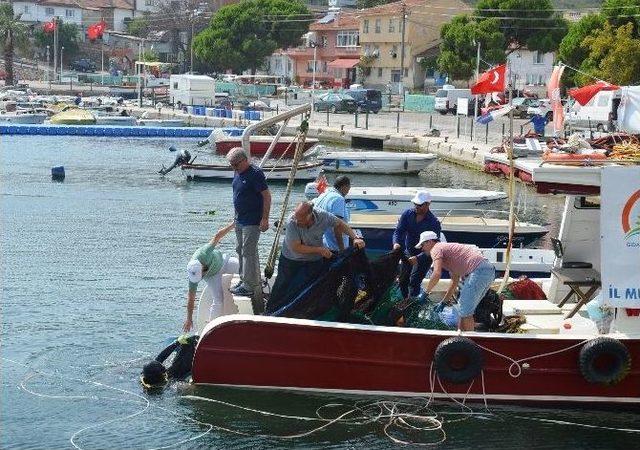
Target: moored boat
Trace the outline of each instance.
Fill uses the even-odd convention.
[[[233,179],[235,172],[228,164],[196,164],[191,163],[181,165],[181,169],[186,176],[188,180],[212,181],[223,179]],[[316,179],[322,169],[322,163],[302,163],[298,165],[294,180],[301,181],[306,181]],[[262,167],[266,178],[270,181],[288,180],[291,170],[291,165],[284,165],[274,166],[266,165]]]
[[[423,170],[437,160],[437,156],[430,153],[407,153],[380,151],[364,151],[360,152],[346,151],[344,152],[328,152],[324,155],[318,158],[323,161],[325,171],[348,173],[374,173],[397,174],[408,174],[417,173]]]
[[[527,323],[523,333],[443,331],[395,326],[379,326],[282,317],[232,315],[215,319],[204,328],[195,352],[192,374],[194,383],[267,389],[278,389],[384,395],[421,396],[494,402],[595,404],[640,406],[640,291],[637,287],[640,277],[635,265],[640,247],[640,168],[611,168],[603,177],[601,202],[590,202],[586,197],[595,186],[567,197],[558,239],[562,244],[551,277],[545,285],[548,300],[510,302],[509,311],[520,311]],[[567,315],[561,305],[569,299],[568,292],[576,288],[575,283],[593,287],[587,295],[594,295],[601,284],[603,303],[614,311],[613,324],[601,334],[589,319],[572,317],[588,299],[581,298]],[[586,272],[575,264],[593,266]],[[586,320],[591,326],[573,327]]]
[[[432,208],[442,210],[473,209],[498,202],[507,198],[507,193],[496,191],[444,188],[400,187],[358,187],[352,186],[346,198],[348,207],[354,212],[363,212],[381,214],[399,214],[412,206],[411,200],[418,190],[427,190],[432,196]],[[316,182],[306,184],[305,195],[309,198],[314,198],[319,195]]]
[[[49,119],[50,123],[58,125],[92,125],[96,123],[96,117],[90,112],[79,108],[71,107],[67,107],[62,111],[54,115]]]
[[[47,119],[48,115],[43,113],[5,113],[0,115],[0,123],[11,124],[41,124]]]
[[[224,133],[220,133],[215,136],[215,144],[216,154],[225,155],[233,148],[238,147],[242,147],[242,141],[240,136],[230,136]],[[286,157],[292,158],[295,151],[295,137],[283,136],[278,141],[273,149],[271,156],[273,158],[278,158],[286,153]],[[250,151],[252,156],[264,156],[274,138],[273,136],[268,136],[252,135],[249,140],[250,144]],[[319,141],[313,138],[306,138],[303,148],[304,153]]]
[[[433,208],[433,213],[441,220],[442,230],[448,241],[476,245],[482,248],[503,247],[507,245],[509,230],[509,220],[505,219],[490,217],[491,212],[483,211],[462,211],[458,212],[465,215],[449,215],[459,213],[449,211],[443,212]],[[350,226],[359,231],[367,243],[368,248],[383,251],[390,251],[392,247],[392,236],[399,218],[398,214],[356,214],[351,215]],[[515,247],[530,245],[548,232],[548,228],[540,225],[517,221],[514,230],[513,243]]]

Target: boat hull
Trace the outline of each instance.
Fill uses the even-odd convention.
[[[0,123],[11,124],[42,124],[48,116],[45,114],[6,114],[4,115],[0,115]]]
[[[346,324],[295,319],[233,315],[216,319],[205,328],[196,350],[192,373],[193,381],[198,384],[388,395],[449,397],[523,402],[622,403],[640,406],[640,373],[635,364],[624,380],[610,387],[587,382],[581,375],[578,365],[579,353],[584,336],[500,334],[496,333],[464,333],[475,343],[514,360],[547,355],[529,360],[519,376],[511,361],[482,349],[484,361],[482,376],[477,377],[472,383],[456,384],[441,382],[433,376],[433,355],[441,341],[459,335],[453,332]],[[622,339],[635,363],[640,357],[640,341],[636,339]]]
[[[328,172],[349,173],[374,173],[397,174],[412,174],[417,173],[425,169],[437,159],[436,155],[426,154],[409,154],[386,152],[344,152],[346,155],[341,155],[341,152],[332,152],[321,158],[324,164],[323,169]]]
[[[242,147],[241,137],[231,137],[227,138],[217,138],[215,144],[216,154],[225,155],[232,149],[236,147]],[[284,154],[290,158],[294,155],[296,144],[292,144],[290,139],[281,138],[276,144],[271,155],[272,158],[278,158]],[[272,138],[268,139],[257,139],[253,136],[250,140],[250,151],[252,156],[264,156],[269,147]],[[318,142],[316,139],[306,139],[303,150],[305,152]]]
[[[229,166],[208,164],[186,164],[180,167],[188,180],[201,181],[212,181],[226,179],[233,179],[235,172]],[[302,181],[315,180],[320,173],[322,168],[322,163],[310,163],[308,164],[300,164],[296,172],[295,180]],[[263,168],[267,180],[274,181],[280,180],[285,181],[289,179],[291,168],[290,166],[280,166],[272,170],[269,166]]]

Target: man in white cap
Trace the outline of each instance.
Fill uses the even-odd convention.
[[[475,246],[455,243],[449,243],[439,242],[439,235],[431,231],[424,231],[420,236],[416,249],[423,251],[419,256],[410,258],[410,262],[416,265],[420,264],[420,260],[433,260],[434,268],[426,288],[427,295],[429,295],[440,279],[443,268],[451,274],[451,283],[442,301],[448,301],[454,293],[460,281],[464,281],[458,297],[459,321],[458,328],[463,331],[473,331],[475,324],[473,316],[476,308],[487,292],[495,278],[495,268],[480,252]]]
[[[413,198],[412,202],[415,206],[403,212],[399,219],[395,230],[393,234],[393,250],[403,249],[408,257],[415,256],[421,252],[415,247],[419,240],[420,234],[426,231],[431,231],[439,235],[441,231],[441,223],[430,210],[430,205],[432,198],[430,193],[420,189]],[[400,278],[400,289],[404,298],[415,297],[420,294],[421,284],[431,264],[430,258],[422,258],[418,263],[413,266],[410,272],[406,269],[401,272],[408,275]]]
[[[235,227],[235,223],[231,223],[218,231],[210,241],[196,250],[187,266],[189,284],[187,310],[187,316],[183,326],[183,332],[189,332],[193,327],[193,314],[198,283],[204,279],[211,290],[211,304],[200,302],[198,309],[197,331],[200,332],[207,323],[222,314],[223,299],[222,274],[233,274],[238,273],[239,265],[238,259],[222,253],[216,247],[220,240]]]

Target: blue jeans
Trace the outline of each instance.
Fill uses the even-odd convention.
[[[458,299],[458,306],[461,317],[467,317],[473,315],[477,306],[485,295],[490,287],[491,283],[495,280],[495,270],[494,266],[485,260],[480,265],[464,278]]]
[[[410,273],[408,268],[402,267],[399,282],[400,290],[403,298],[412,297],[417,297],[421,291],[421,284],[427,273],[432,263],[430,256],[425,255],[417,258],[417,264],[411,267]],[[402,262],[403,265],[408,263]]]

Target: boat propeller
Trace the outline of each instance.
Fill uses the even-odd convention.
[[[176,167],[185,164],[189,163],[191,160],[191,155],[188,150],[181,150],[176,157],[172,165],[167,168],[163,165],[161,169],[157,172],[163,175],[167,174]],[[170,146],[169,151],[173,152],[178,150],[174,146]]]

